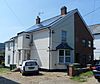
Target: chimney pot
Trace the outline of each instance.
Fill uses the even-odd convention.
[[[65,6],[64,5],[61,9],[61,15],[66,15],[67,13],[67,7]]]
[[[40,17],[38,15],[36,19],[36,24],[40,24]]]

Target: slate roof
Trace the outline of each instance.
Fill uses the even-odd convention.
[[[51,18],[43,21],[41,22],[39,23],[41,24],[36,24],[29,28],[25,30],[25,32],[29,32],[38,30],[49,27],[56,23],[62,19],[67,16],[68,17],[73,14],[77,11],[79,10],[75,9],[71,11],[70,11],[65,15],[59,15]]]
[[[90,25],[89,28],[93,35],[94,34],[100,34],[100,24],[96,24],[94,25]]]
[[[66,43],[62,43],[60,44],[55,48],[58,49],[67,49],[74,50]]]

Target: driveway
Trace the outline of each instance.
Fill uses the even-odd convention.
[[[93,77],[89,78],[87,82],[82,83],[81,81],[81,83],[74,81],[69,78],[70,77],[66,75],[68,74],[64,72],[40,72],[40,73],[37,77],[36,75],[32,76],[22,76],[21,73],[17,72],[7,72],[9,73],[1,74],[0,75],[0,84],[96,84],[100,84],[100,83],[98,83],[98,81]]]
[[[41,73],[37,76],[22,76],[21,73],[17,72],[8,72],[10,73],[2,74],[0,75],[2,79],[0,79],[0,84],[20,84],[18,83],[23,84],[77,84],[79,83],[71,80],[70,79],[67,75],[67,73],[63,72],[39,72]]]

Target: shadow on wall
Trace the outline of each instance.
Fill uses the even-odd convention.
[[[39,61],[37,61],[40,67],[42,66],[42,63],[40,59],[38,51],[35,45],[33,45],[32,48],[32,59],[37,59]]]
[[[47,54],[46,54],[48,51],[47,52],[48,48],[48,43],[49,39],[48,41],[49,34],[48,30],[40,30],[42,31],[34,32],[33,37],[33,43],[32,50],[32,54],[33,58],[32,56],[33,59],[38,59],[38,62],[40,67],[44,64],[46,64],[45,61],[48,61],[46,57]]]
[[[14,81],[0,76],[0,84],[20,84]]]

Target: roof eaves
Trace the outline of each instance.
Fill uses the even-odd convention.
[[[17,36],[23,33],[31,33],[29,32],[24,31],[17,33]]]
[[[73,48],[72,48],[66,43],[62,43],[60,44],[55,48],[58,49],[68,49],[73,50]]]
[[[10,40],[5,42],[4,43],[14,42],[13,41],[15,40]]]

